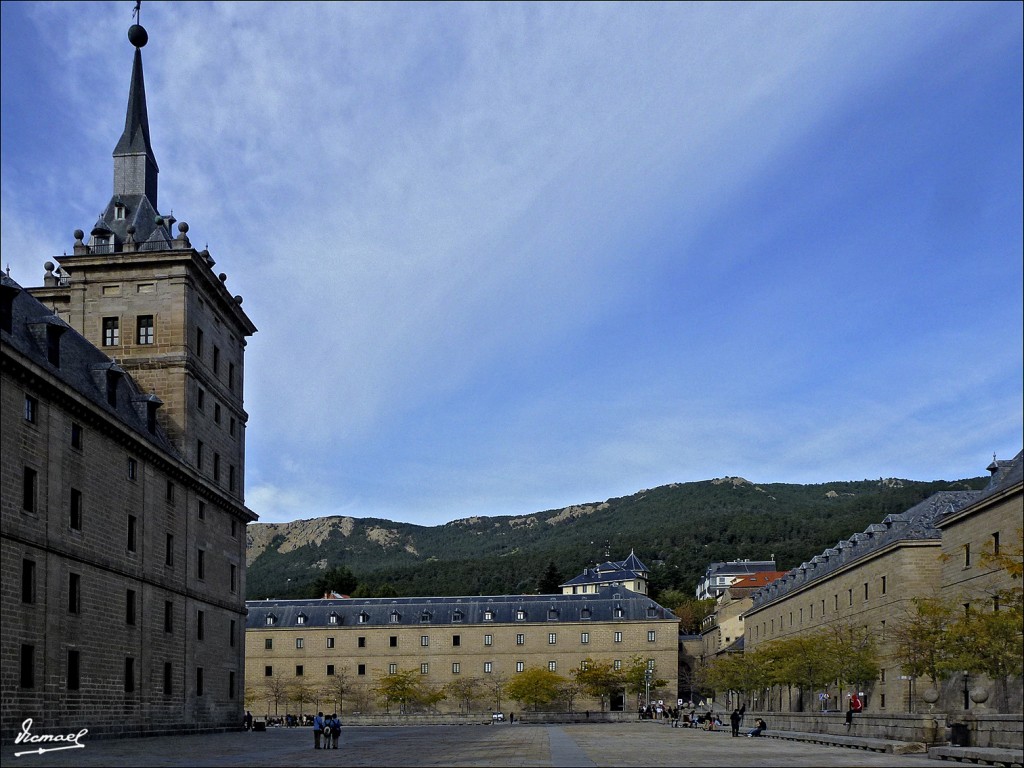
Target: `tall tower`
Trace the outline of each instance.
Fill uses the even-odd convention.
[[[149,40],[146,31],[136,23],[129,31],[129,39],[135,48],[124,130],[113,151],[113,195],[88,234],[76,229],[72,255],[60,256],[58,267],[47,261],[43,287],[30,289],[31,293],[110,357],[148,391],[163,401],[157,417],[180,455],[223,492],[242,504],[244,481],[244,436],[247,417],[243,405],[245,340],[257,330],[241,307],[242,296],[232,296],[225,285],[226,275],[214,273],[214,261],[208,250],[196,251],[188,238],[188,223],[160,213],[158,206],[158,167],[151,144],[141,50]]]

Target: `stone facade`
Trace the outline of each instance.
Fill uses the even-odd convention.
[[[417,670],[428,685],[439,688],[458,679],[474,678],[483,692],[477,704],[480,710],[501,706],[493,694],[484,693],[495,682],[532,667],[548,668],[567,678],[586,659],[613,661],[626,668],[634,657],[641,657],[668,685],[651,696],[675,701],[678,672],[678,617],[645,596],[626,590],[605,588],[597,594],[318,600],[250,601],[246,638],[246,701],[255,714],[299,714],[300,704],[292,698],[298,686],[306,691],[305,712],[326,707],[368,713],[383,711],[371,690],[382,676],[408,670]],[[573,705],[577,711],[600,709],[600,702],[581,695]],[[460,702],[449,698],[437,704],[441,712],[460,712]],[[613,708],[635,709],[637,701],[612,701]],[[278,702],[272,700],[275,686],[286,693]],[[348,686],[342,702],[338,700],[338,685]]]
[[[88,728],[90,735],[135,734],[236,727],[240,723],[244,674],[245,525],[256,518],[244,505],[243,348],[255,328],[212,270],[212,258],[191,248],[184,225],[175,240],[167,235],[174,218],[155,215],[155,161],[151,177],[136,179],[142,190],[119,188],[132,180],[115,176],[115,193],[86,243],[78,231],[72,255],[61,257],[58,269],[48,263],[43,287],[26,290],[5,275],[0,289],[0,365],[2,408],[2,529],[2,621],[0,687],[3,738],[13,735],[30,716],[37,731],[53,733]],[[145,142],[138,151],[150,155],[140,51],[136,50],[126,134],[143,120]]]

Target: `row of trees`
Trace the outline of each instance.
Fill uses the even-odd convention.
[[[277,715],[282,704],[294,704],[303,715],[306,705],[322,709],[328,702],[338,714],[343,713],[346,701],[352,702],[357,709],[368,709],[371,697],[380,703],[386,713],[432,710],[443,700],[457,701],[461,710],[468,712],[487,706],[500,711],[504,700],[513,700],[526,709],[538,710],[559,707],[572,711],[579,696],[583,694],[599,700],[602,712],[606,710],[615,696],[631,693],[657,695],[668,682],[649,673],[643,657],[634,656],[626,667],[616,668],[611,660],[587,659],[567,677],[543,667],[528,667],[510,679],[500,673],[484,677],[464,676],[439,687],[426,682],[418,669],[402,670],[383,676],[374,685],[353,684],[349,667],[341,667],[327,685],[317,688],[300,679],[288,681],[281,677],[270,677],[257,689],[247,689],[246,706],[251,707],[261,700],[266,700],[268,714]]]

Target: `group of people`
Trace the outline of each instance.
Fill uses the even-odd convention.
[[[314,745],[315,749],[337,749],[339,744],[341,731],[341,722],[337,715],[333,713],[325,716],[322,712],[318,712],[313,721]],[[323,747],[321,747],[321,740],[323,740]]]

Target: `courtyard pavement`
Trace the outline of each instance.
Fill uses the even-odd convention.
[[[4,768],[115,766],[463,766],[579,766],[708,766],[765,768],[770,765],[791,768],[830,766],[915,766],[925,768],[936,765],[924,755],[895,755],[764,738],[731,737],[729,733],[682,729],[646,722],[554,725],[510,724],[394,727],[344,726],[339,750],[314,750],[311,728],[272,728],[264,732],[239,732],[216,734],[117,739],[80,739],[84,747],[15,756],[36,746],[3,744],[0,755]]]

